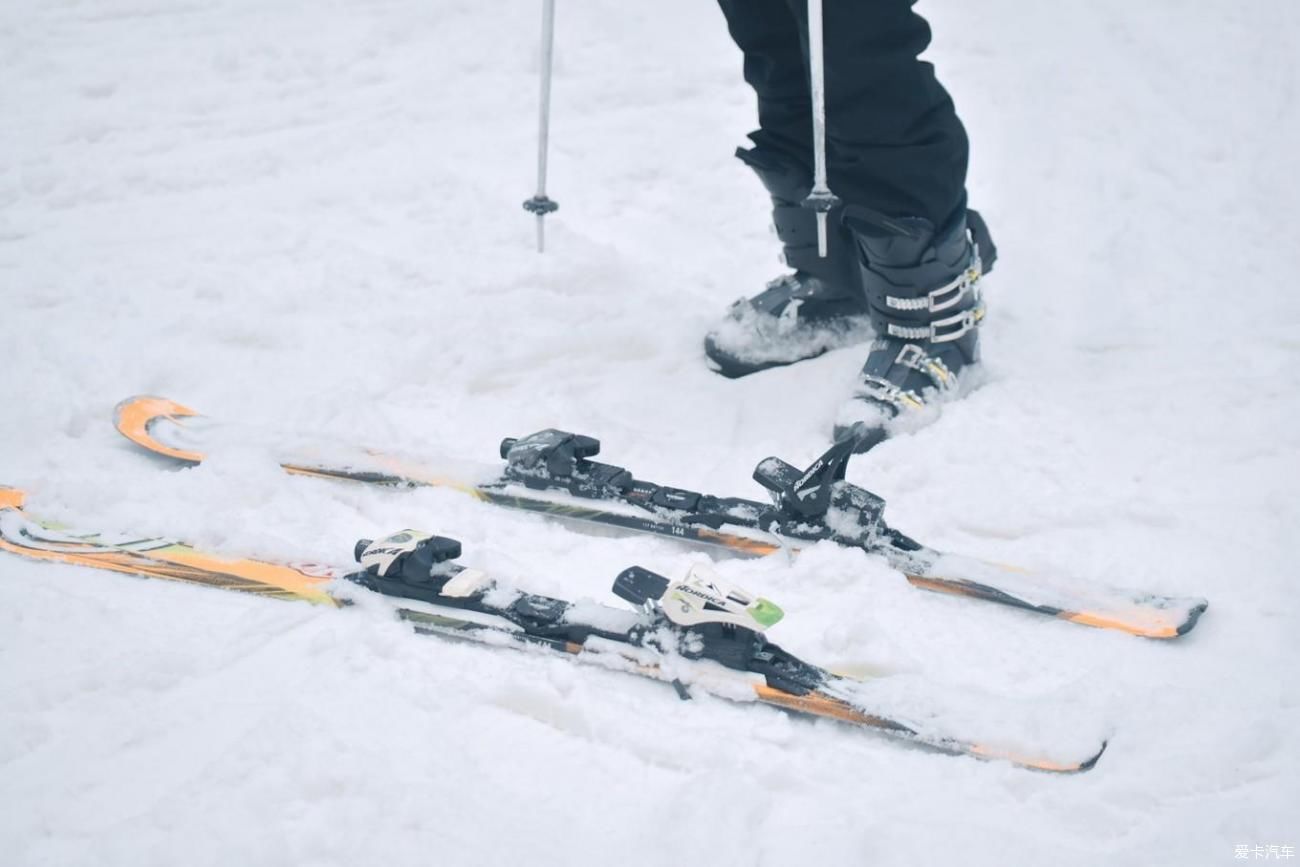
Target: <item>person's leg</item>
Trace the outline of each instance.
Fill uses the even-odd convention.
[[[937,79],[932,64],[918,59],[932,38],[927,22],[911,10],[915,0],[823,0],[828,179],[832,190],[847,203],[865,206],[891,216],[922,217],[937,225],[947,222],[963,201],[969,141],[951,99]],[[749,136],[760,150],[777,152],[811,175],[813,163],[807,41],[807,0],[719,0],[732,37],[744,54],[744,78],[756,90],[759,128]]]
[[[915,0],[823,0],[828,182],[832,190],[847,203],[865,206],[890,216],[926,218],[936,225],[943,225],[963,203],[968,157],[968,140],[951,99],[936,77],[933,65],[918,59],[931,40],[929,24],[911,9]],[[801,39],[807,40],[807,0],[787,0],[787,5],[799,23]]]
[[[969,144],[950,97],[936,79],[932,65],[918,60],[930,39],[929,25],[912,11],[913,0],[823,0],[828,182],[845,205],[831,214],[828,258],[816,256],[813,214],[799,205],[812,183],[811,109],[808,85],[806,0],[784,0],[785,16],[772,0],[721,0],[732,33],[745,55],[745,76],[759,96],[760,130],[752,135],[756,149],[741,154],[773,194],[775,223],[794,273],[771,284],[763,294],[734,304],[727,318],[706,337],[705,350],[717,371],[737,377],[775,365],[792,363],[865,338],[868,318],[876,334],[853,399],[837,415],[836,436],[852,437],[865,449],[886,437],[896,418],[905,424],[937,396],[958,396],[970,379],[962,372],[978,360],[977,326],[983,314],[977,283],[983,262],[990,266],[995,253],[980,220],[967,221],[964,190]]]
[[[812,163],[811,106],[803,33],[807,31],[786,0],[719,0],[731,36],[743,53],[745,81],[756,91],[759,129],[749,135],[759,149],[777,154],[801,167],[810,175]]]
[[[811,357],[836,347],[861,342],[870,336],[865,299],[861,288],[855,247],[849,234],[840,226],[838,208],[831,213],[828,256],[818,255],[816,214],[802,205],[812,186],[811,104],[805,50],[799,18],[785,0],[720,0],[731,34],[744,53],[744,75],[757,94],[760,129],[750,134],[754,148],[738,150],[736,155],[752,169],[772,197],[772,221],[783,247],[784,261],[794,272],[774,280],[761,294],[736,302],[722,321],[705,337],[705,352],[715,370],[732,378]]]
[[[979,358],[977,327],[984,314],[977,281],[996,254],[982,220],[967,214],[965,186],[969,144],[951,99],[936,78],[932,65],[918,59],[931,40],[929,25],[912,11],[913,0],[824,0],[828,184],[845,202],[841,224],[851,237],[860,266],[861,284],[876,333],[854,394],[837,414],[835,436],[853,438],[861,449],[870,448],[894,431],[934,417],[921,411],[932,404],[963,394],[972,383],[970,373]],[[789,0],[792,10],[804,10],[805,0]]]

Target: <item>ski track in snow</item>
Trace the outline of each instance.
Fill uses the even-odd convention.
[[[1212,601],[1199,628],[1178,643],[1146,642],[913,591],[883,565],[846,551],[815,549],[791,564],[718,559],[718,571],[788,610],[772,637],[806,658],[970,685],[1069,725],[1100,723],[1114,735],[1096,770],[1066,779],[910,749],[876,736],[710,699],[681,704],[662,686],[544,658],[422,640],[370,611],[339,613],[6,558],[0,565],[0,851],[6,864],[806,864],[1224,864],[1239,844],[1300,846],[1295,555],[1300,306],[1291,287],[1300,264],[1287,228],[1300,216],[1295,2],[926,2],[937,39],[930,51],[972,134],[971,202],[988,216],[1003,255],[989,283],[988,384],[929,428],[885,444],[849,474],[889,498],[893,524],[938,547]],[[0,7],[0,399],[14,410],[0,426],[0,481],[29,489],[40,512],[75,525],[171,535],[227,552],[339,562],[358,538],[415,524],[463,539],[468,562],[545,593],[605,600],[614,574],[634,562],[672,574],[707,556],[658,540],[583,533],[437,491],[397,493],[285,478],[254,449],[231,450],[194,471],[162,472],[111,431],[113,403],[134,392],[167,394],[222,418],[269,422],[405,452],[492,460],[498,439],[553,425],[601,436],[608,459],[661,482],[757,496],[748,471],[769,453],[803,465],[817,454],[861,360],[857,349],[732,383],[705,369],[699,340],[727,304],[778,273],[762,189],[730,153],[754,120],[737,54],[712,3],[559,3],[548,252],[538,258],[522,202],[534,189],[537,3],[259,0],[16,0]]]

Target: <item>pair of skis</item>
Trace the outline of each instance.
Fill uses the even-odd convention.
[[[684,697],[695,691],[749,699],[798,713],[873,729],[950,753],[1004,760],[1041,771],[1070,772],[1092,768],[1106,746],[1102,740],[1064,754],[954,736],[922,715],[917,719],[888,705],[858,683],[807,663],[768,641],[764,631],[780,619],[779,608],[698,569],[676,583],[636,566],[619,575],[613,589],[633,610],[583,605],[514,590],[452,562],[461,553],[455,541],[409,530],[378,542],[359,542],[355,554],[362,568],[304,567],[216,557],[171,540],[118,538],[60,530],[26,513],[21,492],[0,488],[0,548],[29,557],[331,605],[345,605],[356,586],[408,601],[395,612],[421,633],[547,651],[673,684]],[[600,443],[588,437],[551,430],[501,443],[504,467],[416,463],[360,449],[314,447],[286,450],[279,462],[290,473],[392,485],[431,485],[456,488],[498,505],[696,541],[757,555],[828,541],[883,556],[917,587],[1000,603],[1082,624],[1166,639],[1188,632],[1206,606],[1205,600],[1154,596],[1120,591],[1074,591],[1062,583],[928,549],[884,524],[882,499],[843,480],[848,450],[834,447],[804,472],[772,457],[759,465],[754,477],[772,493],[772,503],[718,497],[638,480],[622,468],[592,461]],[[118,405],[117,428],[134,442],[177,463],[198,464],[209,449],[247,436],[238,427],[219,425],[166,398],[136,397]]]
[[[770,502],[715,496],[637,479],[624,468],[591,460],[600,450],[598,439],[551,429],[501,442],[502,466],[443,460],[419,463],[375,451],[313,443],[297,446],[267,441],[262,433],[214,421],[166,398],[140,396],[124,400],[115,410],[116,429],[134,443],[177,464],[196,465],[214,448],[250,445],[249,439],[260,440],[288,473],[385,485],[450,487],[492,504],[563,518],[703,543],[750,556],[797,550],[825,541],[882,557],[916,588],[995,603],[1076,623],[1156,639],[1173,639],[1191,630],[1209,603],[1203,598],[1169,596],[1090,585],[931,549],[886,525],[883,498],[844,480],[852,444],[837,443],[804,471],[774,457],[759,462],[753,478],[769,492]]]

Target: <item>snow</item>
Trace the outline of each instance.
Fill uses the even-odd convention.
[[[866,863],[1220,864],[1240,845],[1298,845],[1300,719],[1295,554],[1300,305],[1295,294],[1300,7],[1292,2],[924,2],[937,36],[930,53],[972,133],[971,202],[988,217],[1002,256],[986,286],[988,383],[929,425],[854,461],[848,477],[886,496],[892,523],[938,548],[1212,602],[1196,631],[1173,643],[1148,642],[919,592],[879,562],[821,545],[790,561],[717,559],[714,569],[787,610],[772,638],[810,660],[986,692],[1065,722],[1101,719],[1112,742],[1094,771],[1067,779],[911,749],[877,736],[709,698],[680,703],[665,686],[556,660],[418,638],[377,611],[335,612],[8,558],[0,562],[0,841],[6,864],[727,864]],[[435,490],[396,492],[284,476],[259,448],[229,449],[193,471],[165,472],[111,431],[111,407],[130,393],[161,393],[208,413],[396,451],[492,462],[499,439],[553,426],[600,436],[606,458],[653,480],[758,497],[749,470],[768,454],[804,466],[816,456],[861,363],[861,347],[731,382],[707,370],[699,343],[730,303],[780,273],[761,187],[729,154],[753,122],[752,98],[716,7],[694,2],[560,4],[557,36],[547,253],[539,258],[523,200],[534,191],[537,3],[261,0],[14,0],[0,7],[0,400],[14,409],[0,426],[0,481],[28,489],[34,509],[76,527],[180,537],[220,552],[345,562],[355,541],[414,525],[463,540],[466,564],[547,595],[606,599],[614,575],[634,563],[674,576],[708,556],[661,540],[586,533]]]
[[[599,603],[594,600],[584,598],[575,601],[566,614],[566,620],[590,625],[611,632],[626,632],[635,627],[640,620],[636,613],[628,609],[615,608],[610,605]]]

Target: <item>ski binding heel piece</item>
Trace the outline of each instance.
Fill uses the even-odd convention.
[[[857,546],[888,530],[883,519],[885,500],[866,489],[845,481],[846,464],[855,452],[852,439],[836,443],[803,471],[774,456],[759,462],[752,477],[769,492],[776,506],[779,519],[774,532],[800,537],[806,533],[805,524],[817,524],[823,528],[823,537]]]
[[[848,459],[853,455],[853,442],[842,441],[836,443],[803,472],[778,458],[770,457],[760,462],[754,471],[753,478],[771,493],[778,507],[795,515],[807,518],[818,518],[825,515],[831,505],[836,483],[844,480]]]

